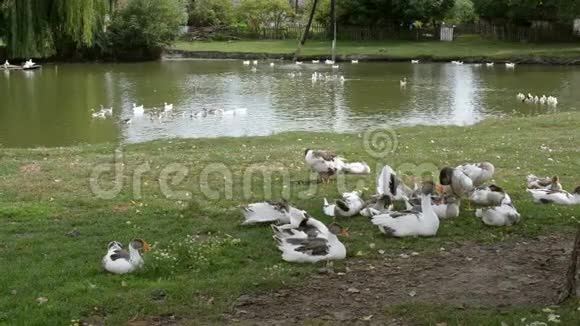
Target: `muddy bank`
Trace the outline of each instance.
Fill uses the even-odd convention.
[[[520,306],[545,306],[555,303],[565,275],[567,263],[573,242],[573,234],[557,234],[531,239],[522,239],[487,245],[466,244],[460,247],[440,249],[433,252],[420,252],[415,256],[403,257],[393,255],[377,260],[348,260],[346,272],[332,272],[311,276],[303,285],[255,295],[244,295],[237,299],[229,316],[229,321],[255,325],[289,325],[316,322],[331,324],[356,324],[366,320],[376,325],[413,323],[413,320],[403,320],[398,316],[389,316],[384,313],[388,307],[403,304],[416,303],[451,306],[460,309],[498,309]],[[292,307],[292,309],[281,309],[281,307]]]
[[[510,62],[521,64],[563,65],[580,65],[580,57],[574,58],[551,57],[545,56],[526,56],[500,59],[490,58],[484,56],[464,57],[432,57],[428,56],[410,57],[395,57],[387,55],[372,55],[354,54],[352,55],[338,55],[335,61],[342,62],[347,62],[353,59],[369,62],[406,62],[412,59],[418,59],[424,62],[449,62],[455,60],[460,60],[466,63],[479,63],[492,61],[497,63]],[[293,60],[294,53],[260,53],[238,52],[200,51],[170,50],[166,50],[163,54],[163,58],[168,59],[182,59],[186,58],[199,59],[225,59],[248,60],[252,59],[289,60]],[[307,61],[325,59],[325,56],[317,55],[301,55],[298,60]]]

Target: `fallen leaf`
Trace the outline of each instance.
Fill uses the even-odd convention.
[[[38,297],[36,300],[39,305],[40,305],[44,304],[48,302],[48,298],[44,297]]]
[[[347,292],[352,293],[360,293],[360,291],[358,289],[354,288],[349,288],[348,287]]]
[[[366,321],[370,321],[372,319],[374,315],[367,315],[369,316],[365,316],[361,318],[361,320]]]

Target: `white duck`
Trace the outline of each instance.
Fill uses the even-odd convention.
[[[411,60],[411,63],[414,64],[419,64],[420,61],[418,60]]]
[[[467,163],[460,166],[456,167],[456,169],[461,171],[471,179],[475,187],[479,186],[483,184],[492,178],[495,171],[494,165],[488,162],[481,163]]]
[[[351,60],[351,63],[354,64],[358,64],[359,62],[359,60],[358,59],[355,59]]]
[[[144,114],[144,109],[143,105],[137,106],[136,103],[133,103],[133,108],[132,106],[133,114],[136,116],[140,116]]]
[[[308,166],[315,172],[319,173],[319,180],[326,183],[332,175],[339,173],[366,174],[370,173],[370,167],[364,162],[359,162],[347,163],[343,158],[339,157],[334,153],[332,151],[305,149],[305,160]]]
[[[277,222],[281,224],[287,224],[296,227],[300,224],[305,217],[306,212],[290,205],[284,200],[280,201],[269,201],[253,203],[241,208],[245,219],[242,225],[249,225],[267,222]]]
[[[451,193],[460,198],[468,195],[474,190],[473,182],[462,170],[455,168],[447,167],[440,170],[440,184],[443,186],[449,186]]]
[[[372,220],[373,224],[378,226],[380,231],[383,233],[392,235],[396,237],[419,236],[435,236],[439,227],[439,219],[433,209],[431,201],[431,195],[434,190],[434,184],[431,182],[424,182],[421,191],[421,212],[415,211],[395,212],[373,216]]]
[[[312,63],[315,64],[321,63],[320,62],[320,60],[312,60]]]
[[[494,65],[494,63],[492,62],[488,62],[487,64],[486,62],[486,67],[493,67]]]
[[[492,184],[492,185],[485,187],[476,188],[469,196],[469,200],[476,204],[486,206],[498,206],[502,204],[512,204],[511,199],[509,196],[502,188]]]
[[[253,60],[252,63],[254,65],[258,65],[258,60]]]
[[[338,239],[337,234],[345,234],[345,230],[336,224],[330,229],[321,222],[309,216],[307,219],[303,220],[299,227],[286,229],[272,225],[272,229],[274,233],[273,238],[276,240],[278,249],[282,252],[282,258],[284,261],[298,263],[316,263],[320,261],[343,260],[346,256],[346,248]]]
[[[446,195],[436,198],[432,198],[432,206],[435,213],[439,219],[443,219],[452,218],[459,216],[460,199],[454,196],[444,196]]]
[[[400,87],[406,87],[407,83],[407,78],[405,77],[401,80],[400,81]]]
[[[342,194],[342,198],[335,201],[335,204],[330,204],[325,197],[324,202],[323,210],[326,215],[334,217],[351,217],[357,215],[365,206],[365,201],[361,197],[361,191],[354,191],[352,192],[346,192]]]
[[[580,186],[575,188],[574,193],[569,193],[563,190],[539,189],[526,189],[532,196],[534,202],[539,203],[545,203],[543,204],[552,203],[562,205],[575,205],[580,204]]]
[[[335,61],[327,59],[326,61],[325,59],[325,64],[330,65],[334,65]]]
[[[332,69],[339,69],[339,65],[332,65]]]
[[[168,112],[173,110],[173,104],[169,104],[165,102],[164,105],[164,112]]]
[[[244,62],[243,60],[243,65],[250,65],[250,61],[249,60],[245,60]]]
[[[534,175],[531,174],[527,176],[527,189],[547,189],[559,191],[559,190],[563,190],[561,183],[559,181],[559,177],[557,176],[541,178],[541,179]]]
[[[4,65],[3,63],[4,68],[6,68],[7,69],[10,65],[9,61],[7,60],[6,59]]]
[[[476,217],[480,218],[484,224],[492,226],[508,226],[513,225],[519,223],[521,218],[515,207],[511,204],[504,203],[499,206],[485,208],[481,208],[477,209],[475,213]]]
[[[511,69],[515,68],[516,63],[515,65],[515,63],[506,62],[505,65],[506,68]]]
[[[304,63],[301,61],[296,61],[295,64],[297,65],[301,65]]]
[[[143,267],[144,262],[140,253],[143,250],[147,251],[150,250],[150,246],[144,240],[138,239],[133,239],[129,245],[129,251],[124,250],[119,242],[114,241],[109,244],[107,254],[103,257],[102,264],[104,269],[109,272],[116,274],[123,274],[130,273]]]
[[[525,99],[526,98],[524,94],[520,92],[521,93],[518,93],[516,97],[518,101],[523,102]]]

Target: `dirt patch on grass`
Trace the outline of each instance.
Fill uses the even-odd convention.
[[[567,263],[573,242],[573,233],[542,236],[532,239],[520,239],[485,245],[469,243],[457,248],[418,253],[405,258],[398,255],[385,256],[377,260],[350,259],[346,263],[346,271],[323,273],[311,276],[303,285],[279,290],[275,292],[255,295],[244,295],[237,299],[228,317],[229,321],[245,324],[272,325],[286,325],[316,321],[332,324],[378,323],[398,325],[405,322],[384,315],[384,311],[390,306],[409,303],[440,304],[460,308],[498,308],[522,305],[549,305],[554,303],[564,279]]]

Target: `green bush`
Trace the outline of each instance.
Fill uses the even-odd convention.
[[[232,0],[190,0],[188,8],[189,16],[188,21],[188,25],[193,26],[206,26],[229,25],[233,24],[235,16]]]
[[[109,28],[108,35],[113,56],[118,59],[129,60],[139,60],[156,58],[160,56],[163,48],[170,45],[180,35],[180,27],[184,25],[187,19],[186,6],[184,0],[130,0],[126,6],[116,13]]]

